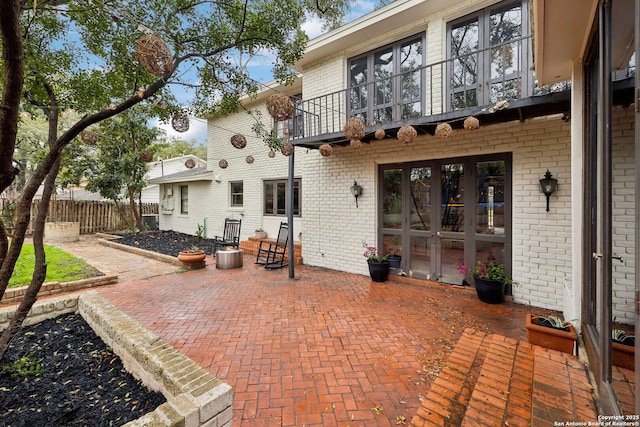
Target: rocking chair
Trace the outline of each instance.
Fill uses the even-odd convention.
[[[232,219],[226,218],[225,222],[223,234],[222,236],[216,236],[213,238],[214,246],[214,257],[216,251],[222,248],[229,247],[238,248],[240,239],[241,220],[236,219]]]
[[[281,268],[288,265],[285,260],[288,238],[289,228],[287,223],[281,223],[276,241],[275,243],[269,243],[261,240],[255,264],[263,265],[267,269]]]

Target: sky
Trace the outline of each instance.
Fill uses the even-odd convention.
[[[189,131],[182,133],[175,131],[169,123],[161,123],[158,119],[152,120],[151,125],[156,126],[164,130],[169,138],[178,138],[186,141],[190,141],[194,140],[198,143],[205,143],[207,136],[207,125],[205,120],[191,117]],[[272,58],[267,54],[254,57],[248,64],[249,73],[252,78],[263,83],[267,83],[273,80],[270,70],[272,62]],[[364,15],[373,11],[378,5],[378,1],[356,0],[346,17],[344,22],[350,22]],[[301,27],[308,35],[310,39],[320,36],[322,33],[322,25],[320,21],[316,19],[310,19]],[[187,102],[188,98],[184,97],[184,101]]]

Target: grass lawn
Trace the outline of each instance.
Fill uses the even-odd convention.
[[[55,247],[44,245],[47,265],[47,272],[45,282],[65,282],[99,276],[103,274],[83,261]],[[35,259],[33,244],[24,244],[17,262],[12,276],[9,282],[9,288],[12,288],[29,285],[31,281]]]

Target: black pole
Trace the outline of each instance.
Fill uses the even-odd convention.
[[[293,237],[294,233],[293,220],[294,215],[293,214],[294,207],[293,202],[294,180],[294,157],[295,149],[289,157],[289,161],[288,163],[289,171],[287,185],[287,201],[286,199],[288,222],[288,262],[289,278],[294,278],[295,274],[294,269],[294,241]]]

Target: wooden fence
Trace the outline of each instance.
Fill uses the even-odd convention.
[[[80,222],[80,234],[89,234],[100,232],[119,231],[127,227],[117,209],[128,210],[128,204],[122,203],[118,205],[112,202],[104,201],[51,200],[47,215],[46,222]],[[13,228],[9,216],[12,211],[10,207],[13,201],[2,198],[2,220],[6,227]],[[144,203],[139,207],[143,215],[157,215],[159,211],[158,203]],[[34,200],[31,205],[31,223],[26,234],[31,234],[33,227],[33,223],[38,211],[38,200]]]

